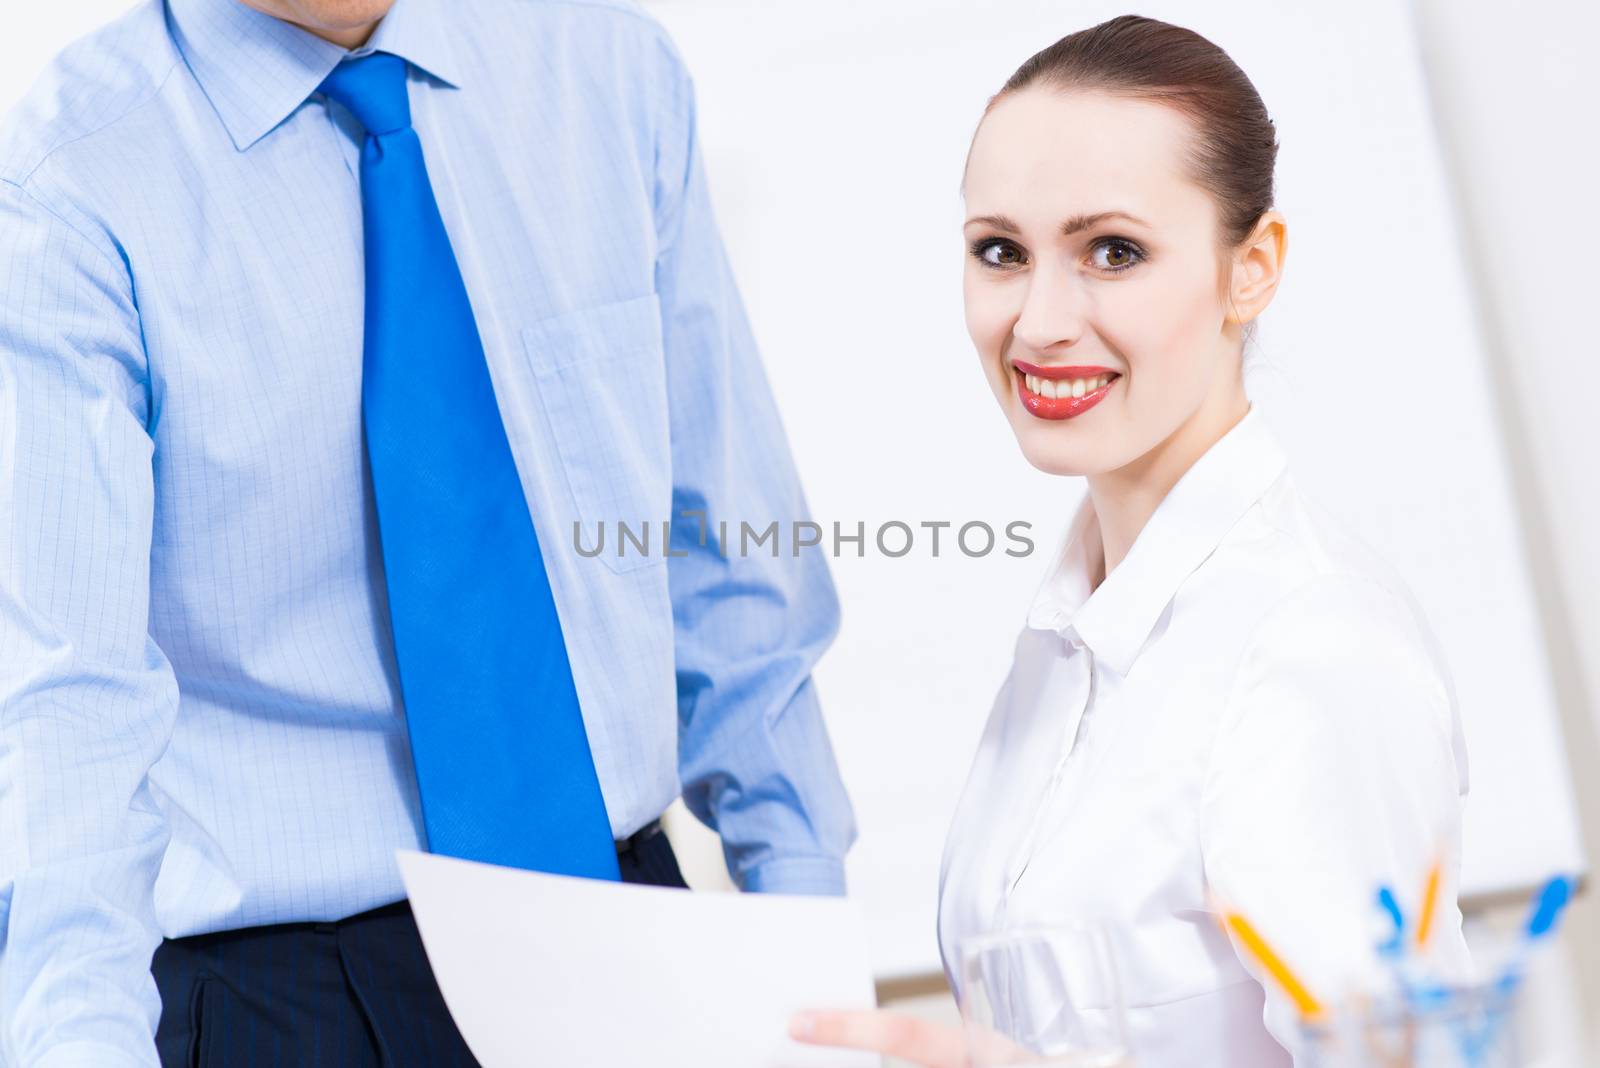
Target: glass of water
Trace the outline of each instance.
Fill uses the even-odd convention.
[[[1055,925],[1009,929],[968,937],[958,945],[960,984],[958,999],[972,1068],[1028,1065],[1040,1068],[1131,1068],[1125,1004],[1109,940],[1103,928],[1090,922]]]
[[[1310,1068],[1518,1068],[1521,1063],[1516,1026],[1514,992],[1493,983],[1432,989],[1426,997],[1389,997],[1341,1006],[1328,1019],[1302,1025],[1305,1046],[1303,1059]]]

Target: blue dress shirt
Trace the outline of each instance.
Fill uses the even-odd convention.
[[[148,0],[119,21],[65,51],[0,130],[0,1062],[29,1065],[153,1065],[158,999],[147,968],[158,939],[273,922],[337,918],[402,898],[393,851],[419,847],[421,822],[392,648],[361,425],[363,278],[357,123],[315,91],[345,50],[231,0]],[[731,870],[746,891],[838,892],[853,826],[809,673],[838,628],[837,599],[819,553],[725,552],[681,516],[664,555],[660,523],[690,509],[758,527],[805,518],[806,505],[711,212],[696,139],[691,81],[661,28],[617,0],[399,0],[368,46],[409,60],[411,104],[439,204],[470,298],[553,588],[614,835],[634,832],[680,795],[721,834]],[[653,551],[615,554],[615,523],[649,520]],[[608,552],[588,558],[574,544],[573,523],[608,525]]]

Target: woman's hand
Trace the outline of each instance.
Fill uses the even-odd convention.
[[[858,1049],[895,1057],[926,1068],[969,1068],[964,1037],[960,1030],[914,1017],[880,1010],[800,1013],[791,1019],[790,1034],[797,1040],[810,1044]]]

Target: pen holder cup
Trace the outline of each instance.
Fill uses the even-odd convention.
[[[1304,1064],[1311,1068],[1520,1068],[1515,1013],[1516,991],[1499,984],[1439,988],[1422,994],[1347,1004],[1319,1022],[1303,1024]]]

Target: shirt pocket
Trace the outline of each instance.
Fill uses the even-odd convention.
[[[572,310],[522,327],[521,338],[581,528],[577,544],[590,551],[604,530],[604,550],[598,555],[613,572],[626,572],[663,562],[662,523],[670,517],[671,465],[663,337],[658,296],[652,295]],[[620,522],[638,534],[648,521],[648,553],[629,543],[626,555],[618,555]]]

